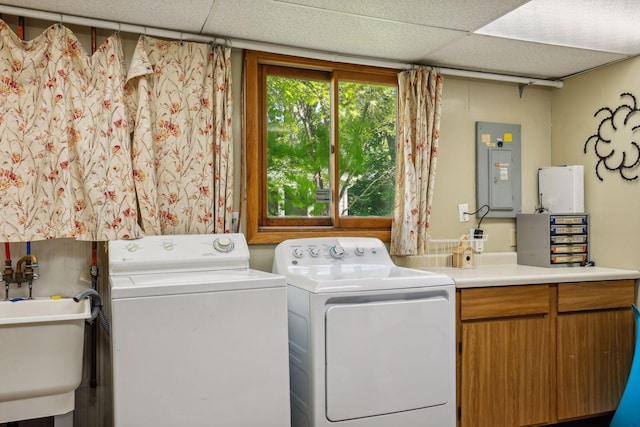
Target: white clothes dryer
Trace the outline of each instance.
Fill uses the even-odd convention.
[[[280,427],[290,425],[287,336],[286,284],[283,276],[249,269],[249,249],[242,234],[149,236],[141,239],[109,242],[109,274],[112,314],[112,344],[114,423],[115,427],[173,427],[177,426]]]
[[[273,272],[285,275],[287,281],[292,427],[454,427],[456,423],[455,363],[455,283],[446,275],[395,266],[382,242],[373,238],[338,237],[287,240],[276,247]]]

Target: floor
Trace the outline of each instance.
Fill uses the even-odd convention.
[[[549,427],[609,427],[612,415],[611,415],[585,420],[557,424]],[[18,423],[0,424],[0,427],[48,427],[53,425],[51,417],[48,419],[32,420]]]
[[[48,418],[43,418],[24,421],[16,422],[11,422],[6,424],[0,423],[0,427],[48,427],[53,426],[53,417],[46,417]]]
[[[613,415],[609,415],[601,417],[593,418],[585,420],[556,424],[555,427],[609,427],[609,425]]]

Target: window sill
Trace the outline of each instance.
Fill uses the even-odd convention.
[[[279,227],[262,227],[257,230],[247,230],[247,242],[250,244],[272,244],[279,243],[286,240],[304,238],[327,237],[374,237],[379,239],[384,242],[390,242],[391,233],[390,229],[338,229],[330,227],[317,227],[301,228]]]

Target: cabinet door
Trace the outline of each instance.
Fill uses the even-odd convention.
[[[634,351],[634,317],[630,307],[634,299],[634,280],[628,280],[558,284],[557,352],[557,402],[558,420],[564,420],[615,411],[625,387]]]
[[[548,315],[540,315],[533,317],[506,318],[494,320],[463,322],[461,326],[462,340],[461,365],[461,427],[511,427],[544,424],[550,422],[550,327]]]
[[[630,309],[568,313],[558,314],[557,329],[557,355],[558,419],[563,420],[614,411],[623,393],[630,367],[633,351],[634,319]]]

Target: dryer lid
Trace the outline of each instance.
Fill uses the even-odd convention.
[[[284,275],[288,284],[315,293],[344,292],[356,292],[372,290],[385,290],[418,288],[451,285],[455,285],[453,279],[443,274],[432,272],[399,267],[347,266],[338,264],[331,266],[297,267],[289,269]]]

